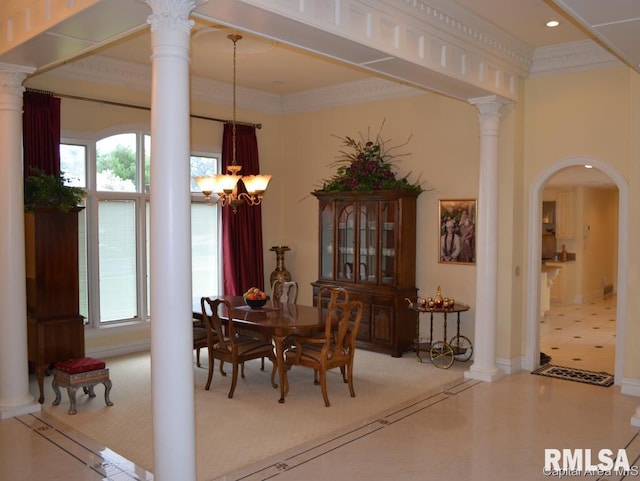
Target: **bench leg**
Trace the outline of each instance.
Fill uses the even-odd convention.
[[[61,394],[59,386],[55,380],[55,378],[52,382],[52,387],[54,391],[55,395],[55,398],[52,404],[54,406],[56,406],[60,404],[61,398]]]
[[[75,415],[77,411],[76,406],[76,392],[77,388],[73,387],[67,387],[67,390],[70,401],[70,405],[69,414],[71,415]]]
[[[104,398],[105,396],[105,402],[107,406],[113,406],[113,402],[111,402],[109,396],[112,385],[112,383],[110,379],[106,379],[103,383],[103,384],[105,388],[105,393]]]

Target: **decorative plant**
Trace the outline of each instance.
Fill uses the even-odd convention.
[[[401,178],[397,178],[394,169],[394,162],[400,157],[410,155],[406,153],[394,153],[400,148],[406,145],[412,137],[410,135],[405,143],[391,147],[387,147],[387,141],[383,140],[380,134],[382,127],[374,139],[370,141],[369,130],[367,134],[367,139],[362,138],[358,140],[350,137],[333,136],[341,139],[345,148],[330,166],[337,166],[337,173],[329,179],[324,180],[319,191],[324,192],[344,192],[348,191],[367,192],[382,190],[402,190],[419,193],[424,191],[420,181],[413,183],[408,180],[409,174]]]
[[[62,172],[58,175],[54,175],[48,174],[41,170],[33,167],[31,170],[32,175],[28,176],[25,180],[24,187],[24,212],[34,212],[37,207],[54,207],[63,212],[67,212],[80,205],[85,196],[85,192],[82,188],[65,185],[65,177]]]

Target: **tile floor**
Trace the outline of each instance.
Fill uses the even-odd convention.
[[[380,415],[378,419],[319,440],[213,481],[260,481],[271,479],[278,481],[342,479],[359,480],[409,480],[452,479],[482,481],[499,479],[542,480],[561,476],[543,472],[545,448],[571,448],[624,450],[633,469],[640,465],[640,438],[638,428],[630,426],[630,420],[640,402],[639,398],[622,395],[616,386],[606,388],[532,375],[527,372],[520,372],[489,383],[461,379]],[[152,480],[153,476],[107,448],[88,439],[45,413],[0,420],[0,481],[97,481]],[[615,300],[606,300],[601,303],[554,309],[548,313],[541,327],[541,345],[552,357],[552,363],[609,371],[613,368]],[[640,475],[625,476],[613,473],[589,478],[609,481],[635,478]]]
[[[603,371],[614,374],[616,331],[616,296],[608,296],[606,298],[580,305],[554,306],[545,314],[540,326],[540,350],[551,357],[551,364],[597,371]]]

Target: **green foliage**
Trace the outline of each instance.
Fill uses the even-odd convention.
[[[116,148],[103,155],[98,155],[96,162],[98,172],[111,171],[113,174],[121,179],[130,180],[135,184],[136,180],[136,154],[129,148],[118,144]]]
[[[335,175],[328,179],[324,180],[320,191],[327,192],[345,192],[349,191],[368,192],[383,190],[401,190],[419,193],[424,190],[420,182],[413,183],[408,180],[409,174],[401,178],[397,178],[393,169],[395,160],[399,157],[410,154],[398,154],[393,151],[407,144],[411,137],[404,144],[387,148],[379,132],[374,140],[364,139],[357,140],[350,137],[336,137],[342,140],[343,144],[347,149],[340,151],[340,156],[331,164],[338,167]]]
[[[25,179],[24,190],[24,208],[25,212],[32,212],[38,207],[57,207],[61,212],[66,212],[80,205],[85,196],[85,192],[82,188],[69,186],[65,185],[65,178],[63,172],[58,176],[47,174],[40,169],[32,168],[30,176]]]

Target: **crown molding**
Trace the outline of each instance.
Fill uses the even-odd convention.
[[[352,105],[395,98],[399,98],[424,94],[424,91],[387,80],[375,78],[346,83],[325,88],[284,96],[283,99],[282,114],[288,114],[315,111],[339,106]]]
[[[533,64],[528,77],[532,78],[555,75],[621,66],[624,65],[619,59],[592,40],[587,40],[583,41],[575,42],[536,49],[533,59]]]
[[[237,87],[237,104],[239,108],[277,115],[319,110],[340,105],[350,105],[378,100],[421,94],[423,91],[382,79],[372,78],[366,80],[348,83],[286,96],[262,92],[257,90]],[[85,81],[127,88],[143,92],[149,92],[152,78],[151,67],[97,55],[66,64],[45,74],[73,80]],[[191,92],[194,102],[208,102],[232,106],[232,85],[210,80],[200,77],[191,77]]]

